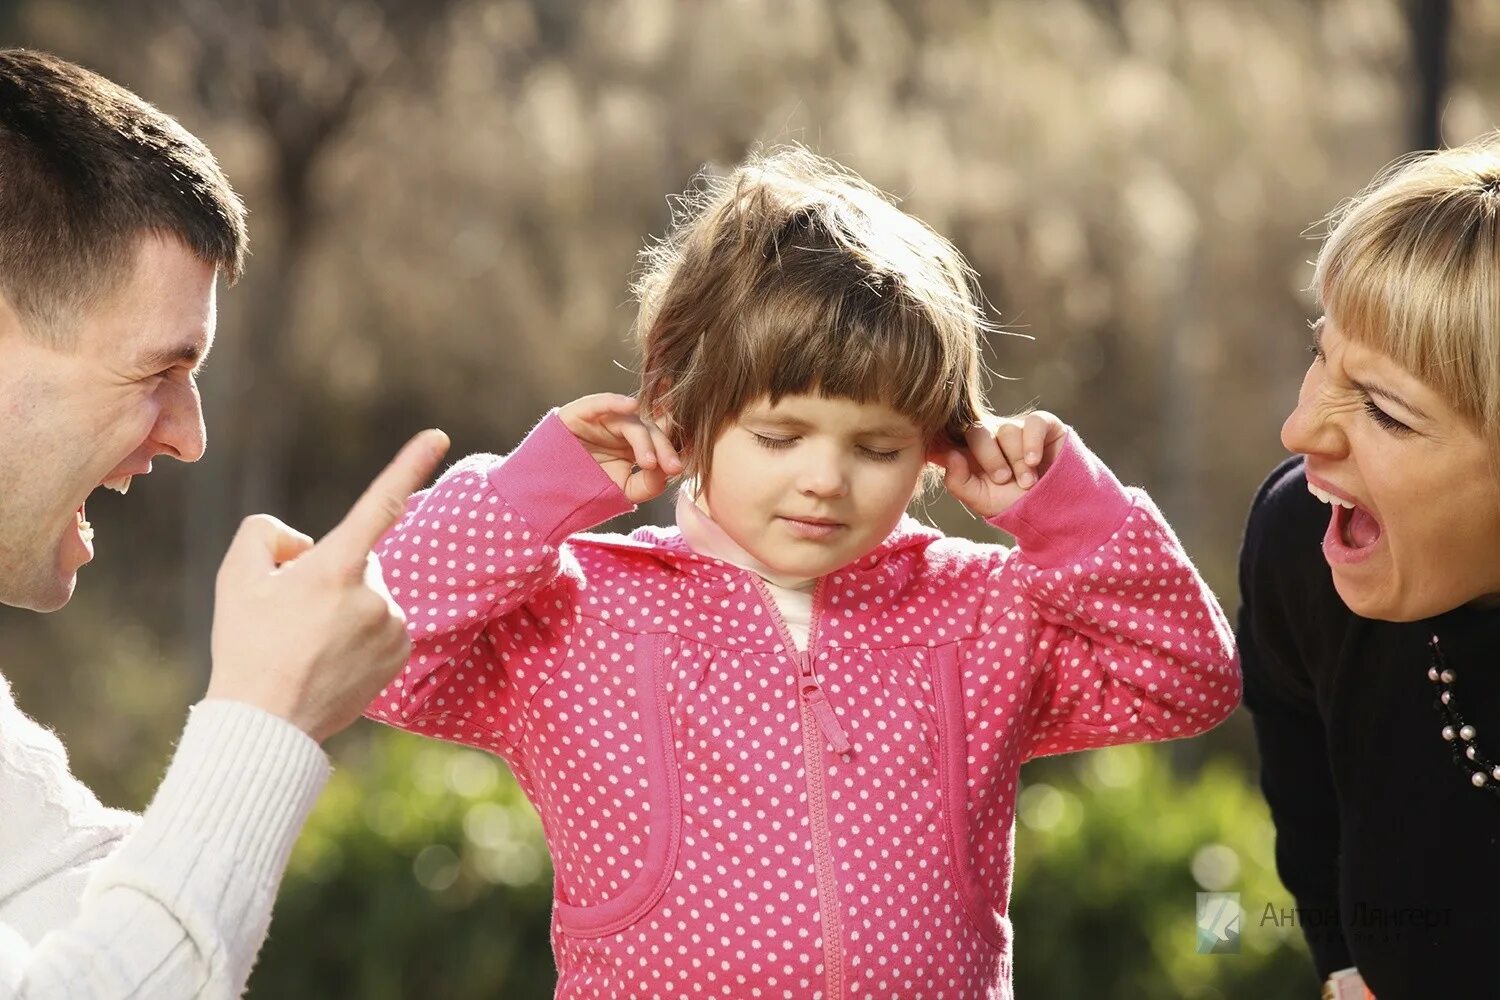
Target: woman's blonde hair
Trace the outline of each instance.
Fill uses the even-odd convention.
[[[663,241],[645,250],[634,290],[641,305],[633,332],[643,359],[639,397],[643,414],[667,415],[666,431],[684,458],[684,475],[707,480],[714,441],[747,405],[767,396],[773,405],[786,395],[814,392],[830,397],[885,403],[918,425],[927,444],[941,437],[960,444],[965,430],[986,412],[979,338],[989,327],[974,273],[951,244],[850,171],[797,146],[754,154],[725,178],[700,174],[693,187],[674,204],[673,226]]]
[[[1346,336],[1386,355],[1441,394],[1485,438],[1496,465],[1500,469],[1500,132],[1494,132],[1464,146],[1402,158],[1384,170],[1369,187],[1331,217],[1335,225],[1320,249],[1313,283],[1325,312]]]

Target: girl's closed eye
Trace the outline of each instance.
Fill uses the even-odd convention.
[[[752,435],[758,444],[768,449],[775,450],[779,450],[787,448],[793,445],[797,439],[795,438],[775,438],[751,432]]]
[[[889,451],[882,451],[861,447],[861,451],[869,458],[876,461],[885,462],[895,462],[900,455],[900,449]]]
[[[759,445],[771,450],[783,450],[792,446],[800,439],[796,437],[784,438],[769,437],[752,431],[751,434]],[[866,457],[874,461],[887,462],[894,462],[899,458],[900,450],[884,451],[861,446],[857,449]]]

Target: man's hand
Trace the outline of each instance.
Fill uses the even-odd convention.
[[[216,607],[211,638],[213,669],[206,697],[247,702],[292,722],[320,742],[352,723],[376,694],[403,668],[410,649],[403,613],[387,591],[373,547],[400,518],[409,495],[426,483],[447,451],[449,440],[441,431],[430,430],[414,436],[335,527],[319,543],[266,514],[249,517],[241,525],[221,565],[216,583]]]

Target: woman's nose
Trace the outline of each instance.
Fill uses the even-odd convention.
[[[1288,451],[1303,454],[1326,453],[1336,448],[1337,431],[1328,422],[1321,406],[1319,388],[1321,383],[1316,362],[1308,371],[1301,386],[1296,406],[1283,423],[1280,436],[1282,444]]]

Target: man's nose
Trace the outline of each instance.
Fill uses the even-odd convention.
[[[206,450],[206,429],[204,423],[200,395],[196,384],[178,386],[161,411],[152,438],[165,454],[184,462],[197,462]]]

